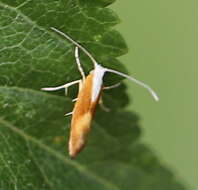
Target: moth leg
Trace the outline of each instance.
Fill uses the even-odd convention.
[[[63,116],[68,116],[73,114],[73,112],[68,112],[70,113],[67,113]]]
[[[68,88],[69,87],[65,88],[65,96],[67,96],[68,92]]]
[[[79,93],[80,91],[81,90],[83,81],[81,79],[79,82]],[[73,110],[72,112],[66,113],[65,116],[68,116],[73,114]],[[75,98],[71,101],[74,102],[78,100],[78,98]]]
[[[46,91],[54,91],[59,90],[65,88],[66,89],[71,86],[73,85],[81,82],[81,80],[75,80],[77,81],[73,81],[60,86],[54,87],[49,87],[41,88],[41,90]]]
[[[118,83],[117,83],[113,85],[105,87],[103,87],[103,90],[107,90],[111,89],[116,88],[121,85],[121,82],[120,82]]]
[[[79,83],[79,87],[78,92],[79,93],[82,88],[83,84],[83,83],[82,79]],[[78,99],[79,98],[76,98],[72,99],[72,102],[76,102]]]
[[[82,77],[83,81],[85,80],[85,74],[81,65],[79,57],[79,49],[76,45],[75,50],[75,57],[78,68],[79,71]]]
[[[77,98],[76,98],[71,101],[74,102],[75,102],[79,99]]]
[[[101,98],[100,96],[99,103],[99,104],[102,110],[104,110],[106,112],[110,112],[110,109],[103,104],[102,96]]]

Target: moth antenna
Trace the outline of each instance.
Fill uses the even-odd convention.
[[[122,76],[130,80],[143,87],[147,89],[156,101],[159,101],[159,98],[155,91],[148,85],[128,75],[115,70],[110,69],[106,68],[105,67],[105,71],[117,74],[118,75]]]
[[[94,65],[95,67],[97,64],[97,62],[91,54],[82,46],[74,40],[69,36],[68,35],[53,27],[51,27],[52,30],[64,37],[72,43],[79,48],[90,58]]]

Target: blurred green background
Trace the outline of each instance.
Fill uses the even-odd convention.
[[[117,0],[112,7],[118,14],[123,22],[116,27],[124,36],[129,48],[129,53],[119,59],[128,67],[130,73],[137,78],[144,81],[150,85],[156,90],[160,97],[160,102],[156,103],[145,89],[144,89],[127,81],[130,95],[133,99],[129,108],[138,112],[141,117],[141,122],[143,129],[142,141],[148,143],[167,166],[172,168],[178,177],[187,185],[188,189],[193,190],[198,189],[198,158],[197,143],[198,131],[196,111],[198,104],[197,97],[198,61],[198,54],[197,50],[198,42],[198,1],[188,0],[165,0],[167,1],[159,0],[124,0],[126,1]]]

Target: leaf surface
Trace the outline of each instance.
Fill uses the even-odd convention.
[[[107,7],[114,0],[55,0],[51,1],[29,0],[19,0],[15,1],[7,0],[0,0],[0,116],[0,189],[10,190],[15,189],[26,190],[37,189],[42,190],[46,189],[67,190],[124,190],[132,189],[145,190],[180,190],[184,189],[170,171],[163,167],[153,153],[144,145],[139,143],[140,129],[138,123],[139,119],[137,115],[131,112],[127,112],[122,109],[129,101],[125,91],[126,86],[122,85],[118,88],[104,94],[105,99],[111,108],[111,112],[105,113],[99,109],[96,115],[87,146],[74,161],[67,156],[67,146],[70,122],[70,118],[62,115],[72,110],[73,104],[70,99],[76,95],[76,88],[72,88],[69,97],[64,97],[64,91],[49,93],[39,91],[43,87],[60,85],[80,78],[74,58],[74,48],[72,44],[50,30],[50,27],[55,27],[66,33],[87,48],[101,64],[125,72],[125,67],[115,58],[127,52],[127,47],[121,35],[111,27],[119,23],[119,19],[115,13]],[[81,53],[81,61],[87,74],[93,67],[92,64],[86,56]],[[110,75],[105,78],[105,84],[110,84],[121,79],[117,76]]]

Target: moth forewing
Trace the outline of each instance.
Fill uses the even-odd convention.
[[[69,155],[74,158],[78,153],[82,150],[86,143],[87,136],[90,130],[92,119],[93,121],[94,114],[100,97],[101,91],[101,86],[97,86],[99,87],[99,92],[97,93],[97,97],[93,100],[92,101],[93,94],[95,73],[95,69],[94,72],[92,72],[87,76],[85,80],[82,84],[82,86],[78,94],[77,99],[77,100],[74,106],[71,124],[71,127],[69,141]]]

